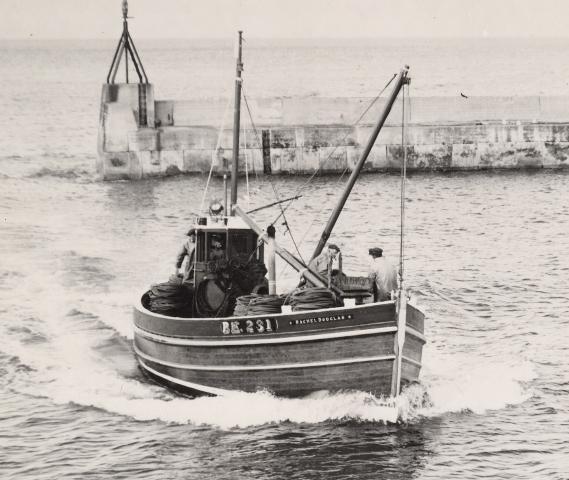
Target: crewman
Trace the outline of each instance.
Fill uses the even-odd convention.
[[[313,271],[318,273],[330,281],[329,275],[331,272],[334,260],[339,255],[340,249],[337,245],[333,244],[328,244],[326,248],[316,257],[309,263],[309,268]]]
[[[211,248],[209,258],[211,260],[220,260],[225,259],[225,250],[224,250],[221,237],[218,235],[212,235]]]
[[[179,269],[181,268],[185,258],[187,258],[182,278],[182,283],[186,283],[187,281],[191,280],[193,275],[194,259],[195,250],[196,232],[195,228],[191,228],[187,234],[188,237],[184,243],[177,256],[176,263],[176,277],[179,273]]]
[[[376,247],[369,249],[369,255],[372,257],[370,265],[368,277],[374,280],[374,301],[385,301],[391,299],[391,292],[397,288],[397,270],[395,266],[390,260],[383,256],[383,249]]]

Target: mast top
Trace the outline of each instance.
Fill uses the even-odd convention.
[[[238,41],[236,47],[236,65],[235,88],[234,113],[233,138],[233,154],[231,174],[231,190],[230,215],[234,215],[233,208],[237,203],[238,173],[239,151],[240,114],[242,83],[241,75],[243,70],[242,55],[242,32],[241,29],[238,33]]]
[[[122,3],[122,8],[123,20],[125,20],[126,21],[128,17],[128,2],[127,0],[123,0]]]
[[[385,122],[400,91],[404,85],[409,83],[410,80],[408,76],[409,66],[405,65],[400,71],[396,78],[395,86],[387,100],[382,113],[368,141],[366,146],[357,163],[354,167],[342,194],[327,223],[324,230],[321,235],[319,242],[311,258],[311,260],[317,257],[321,253],[329,238],[339,216],[366,161],[375,143],[377,137]]]

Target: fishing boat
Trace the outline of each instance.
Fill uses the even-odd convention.
[[[262,229],[237,202],[242,59],[242,33],[239,31],[236,69],[230,205],[214,202],[207,213],[196,218],[191,231],[195,234],[195,247],[186,278],[155,285],[144,293],[134,307],[134,351],[143,372],[160,384],[191,395],[224,395],[235,391],[254,392],[262,390],[284,397],[301,397],[317,391],[365,391],[382,398],[397,398],[404,386],[418,380],[421,367],[424,332],[424,314],[408,295],[403,278],[403,225],[405,202],[401,202],[401,255],[397,288],[386,301],[374,297],[374,282],[366,276],[348,276],[343,272],[340,252],[338,268],[334,269],[332,260],[324,271],[314,268],[314,261],[306,263],[276,242],[274,225]],[[381,129],[399,93],[409,81],[407,66],[397,76],[380,118],[327,223],[312,256],[312,261],[325,255],[329,237]],[[277,255],[299,272],[299,286],[288,293],[277,295],[275,265]],[[404,198],[405,166],[403,161],[402,176],[402,199]]]

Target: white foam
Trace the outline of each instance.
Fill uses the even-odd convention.
[[[14,376],[13,388],[29,395],[46,397],[59,404],[71,403],[94,407],[143,421],[154,420],[184,424],[209,425],[221,428],[242,427],[282,422],[313,423],[342,419],[383,422],[396,421],[397,411],[365,393],[330,394],[323,392],[301,399],[280,399],[266,392],[254,393],[237,392],[224,397],[190,399],[177,396],[160,387],[131,378],[137,370],[131,350],[111,354],[106,350],[101,351],[99,347],[106,344],[114,331],[126,336],[132,336],[130,298],[119,292],[104,296],[101,302],[101,295],[87,296],[80,291],[76,295],[68,288],[65,296],[55,296],[50,293],[56,285],[49,283],[41,272],[28,272],[28,293],[33,290],[34,304],[28,307],[38,319],[37,325],[46,341],[39,344],[26,344],[25,340],[26,332],[7,337],[4,352],[17,357],[31,369],[27,374]],[[98,320],[78,315],[68,315],[71,310],[87,313],[96,316]],[[94,327],[95,321],[101,321],[114,330]],[[112,350],[125,349],[121,344],[111,346]]]
[[[192,399],[177,396],[160,387],[121,376],[111,364],[84,349],[87,345],[76,342],[73,348],[67,348],[57,363],[52,357],[50,367],[40,373],[43,378],[48,373],[48,381],[27,385],[28,393],[45,395],[57,403],[71,403],[99,408],[142,421],[156,420],[170,423],[183,424],[208,425],[224,429],[285,422],[304,423],[316,423],[338,420],[385,423],[400,420],[412,422],[419,418],[444,415],[449,412],[471,411],[479,414],[522,402],[529,398],[531,393],[522,383],[534,377],[530,364],[516,366],[477,361],[466,375],[461,365],[445,366],[444,374],[427,374],[424,384],[410,387],[399,399],[396,408],[383,400],[363,392],[337,393],[320,392],[301,399],[280,399],[267,392],[250,393],[236,392],[223,397],[204,397]],[[71,339],[62,338],[58,344],[68,344]]]
[[[21,342],[23,333],[13,333],[4,337],[4,352],[16,356],[34,371],[15,376],[14,388],[32,395],[46,396],[56,403],[73,403],[97,408],[143,421],[154,420],[184,424],[209,425],[221,428],[243,427],[281,422],[314,423],[344,419],[366,422],[391,422],[398,418],[412,422],[418,418],[464,411],[479,413],[525,402],[532,394],[525,384],[535,376],[531,363],[514,358],[481,358],[473,354],[444,354],[426,350],[421,385],[410,388],[400,398],[396,409],[366,393],[319,393],[300,399],[281,399],[266,392],[254,393],[235,393],[224,397],[189,399],[173,395],[162,388],[132,378],[136,367],[132,353],[119,344],[113,346],[113,355],[99,349],[116,331],[128,337],[132,336],[129,298],[121,292],[111,295],[86,297],[84,293],[75,294],[68,289],[65,296],[57,297],[50,294],[54,287],[44,276],[28,273],[28,294],[33,291],[34,299],[33,309],[39,319],[37,325],[46,341],[32,344]],[[93,314],[113,329],[93,328],[88,318],[67,315],[71,309]]]
[[[224,397],[206,397],[191,399],[176,396],[159,387],[121,376],[115,367],[88,349],[88,343],[62,336],[55,344],[67,346],[56,356],[51,356],[42,366],[36,360],[34,367],[39,369],[36,376],[37,384],[31,377],[27,386],[20,388],[30,394],[47,396],[57,403],[72,403],[100,408],[112,413],[128,416],[141,421],[156,420],[180,424],[211,425],[222,429],[284,422],[317,423],[334,420],[352,420],[366,422],[393,422],[398,418],[411,422],[420,417],[442,415],[448,412],[470,411],[479,413],[523,402],[531,395],[521,382],[532,378],[532,368],[525,364],[519,367],[491,364],[479,364],[467,374],[459,367],[445,370],[444,375],[438,374],[426,376],[425,384],[412,387],[401,396],[396,409],[366,393],[360,392],[330,394],[324,391],[301,399],[281,399],[266,392],[250,393],[235,392]]]
[[[490,410],[496,410],[522,403],[532,397],[532,390],[525,384],[536,377],[535,371],[532,363],[523,359],[507,358],[486,358],[463,354],[433,356],[426,365],[422,377],[420,391],[412,390],[408,393],[409,397],[425,395],[429,396],[422,399],[422,404],[417,405],[417,397],[412,400],[415,404],[409,413],[411,418],[419,416],[436,416],[451,412],[467,411],[482,414]]]
[[[131,352],[119,344],[113,348],[126,350],[110,357],[96,348],[110,335],[108,329],[101,329],[74,331],[68,328],[70,317],[63,321],[65,309],[52,308],[46,325],[48,342],[37,345],[25,345],[15,342],[7,342],[13,347],[11,352],[36,371],[20,377],[14,388],[32,395],[45,396],[60,404],[71,403],[98,408],[142,421],[154,420],[179,424],[208,425],[223,429],[285,422],[314,423],[338,420],[387,423],[397,419],[412,422],[419,418],[444,415],[449,412],[469,411],[479,413],[523,402],[532,394],[523,384],[534,377],[532,365],[527,362],[516,364],[462,355],[431,358],[425,369],[421,384],[410,388],[400,397],[396,409],[364,392],[332,393],[321,392],[302,399],[287,399],[277,398],[267,392],[247,393],[237,392],[224,397],[206,397],[191,399],[177,396],[160,387],[132,378],[136,366]]]
[[[224,429],[236,427],[245,427],[290,421],[296,423],[318,423],[327,421],[348,419],[375,422],[394,422],[398,413],[391,407],[379,404],[367,394],[361,393],[327,394],[299,399],[286,399],[278,398],[266,392],[250,393],[236,392],[223,397],[203,397],[195,399],[171,398],[167,400],[147,399],[108,399],[104,408],[114,412],[130,416],[138,420],[159,420],[178,424],[189,423],[197,425],[209,425]]]

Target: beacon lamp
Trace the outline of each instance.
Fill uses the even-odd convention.
[[[222,215],[224,208],[220,201],[216,200],[210,204],[209,208],[209,212],[212,217],[218,217]]]

